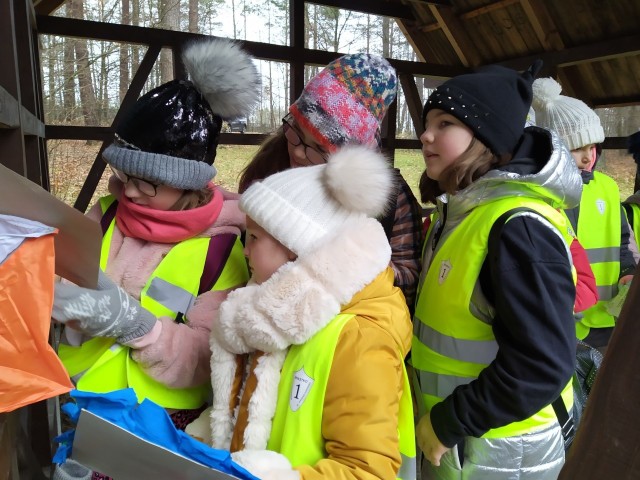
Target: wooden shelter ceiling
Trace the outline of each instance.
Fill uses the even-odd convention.
[[[317,0],[316,3],[396,18],[421,60],[434,66],[471,68],[491,63],[500,63],[520,70],[526,68],[535,58],[542,58],[545,63],[543,74],[555,76],[562,83],[564,93],[581,98],[593,107],[620,106],[640,103],[640,32],[640,0],[496,0]],[[62,4],[65,0],[34,0],[36,13],[48,15]]]

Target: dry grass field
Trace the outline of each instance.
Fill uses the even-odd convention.
[[[96,142],[91,144],[83,141],[55,141],[48,141],[51,184],[52,193],[65,202],[72,205],[78,194],[100,147],[100,143]],[[218,149],[215,165],[218,170],[216,182],[231,191],[236,191],[239,174],[257,150],[257,146],[242,146],[220,145]],[[606,150],[597,168],[618,181],[622,200],[633,193],[634,176],[636,167],[632,157],[623,150]],[[419,198],[417,187],[419,179],[424,167],[421,152],[417,150],[397,150],[395,164],[400,169],[408,183],[414,190],[417,198]],[[107,192],[106,188],[109,169],[107,168],[91,203]]]

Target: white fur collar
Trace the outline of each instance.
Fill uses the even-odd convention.
[[[249,404],[249,422],[244,435],[244,448],[266,449],[276,404],[280,371],[289,346],[304,343],[318,332],[341,311],[341,306],[346,304],[388,266],[391,253],[388,241],[380,224],[375,219],[361,219],[336,232],[316,251],[283,266],[267,281],[260,285],[254,284],[233,291],[221,305],[218,318],[212,329],[210,342],[212,352],[211,365],[214,400],[211,413],[212,445],[216,448],[229,448],[236,416],[229,411],[230,395],[236,372],[235,355],[258,351],[268,353],[261,357],[255,370],[258,384]]]

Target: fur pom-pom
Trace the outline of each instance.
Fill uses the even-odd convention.
[[[552,78],[541,78],[534,81],[532,85],[533,95],[533,100],[532,104],[535,109],[540,109],[551,103],[555,102],[561,94],[562,88],[558,82]]]
[[[214,113],[228,119],[247,115],[258,99],[260,84],[260,76],[250,56],[237,44],[229,41],[216,39],[192,43],[185,48],[182,55],[183,61],[192,81],[196,87],[205,97]]]
[[[389,163],[383,155],[367,147],[354,145],[345,146],[329,157],[327,166],[324,173],[325,182],[333,197],[342,205],[349,210],[361,212],[371,217],[377,217],[384,214],[390,203],[390,196],[394,189],[394,176]]]

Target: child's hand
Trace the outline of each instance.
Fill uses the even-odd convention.
[[[111,337],[124,344],[144,335],[152,329],[157,320],[153,314],[141,306],[139,302],[129,295],[125,291],[106,278],[98,282],[99,286],[98,290],[84,288],[73,284],[61,283],[55,283],[54,299],[52,317],[60,323],[68,324],[74,328],[92,336]]]
[[[633,280],[633,275],[629,274],[631,275],[626,275],[619,279],[619,285],[625,285]]]
[[[440,442],[433,429],[430,418],[430,414],[426,413],[420,420],[416,428],[416,435],[418,445],[423,452],[428,461],[435,466],[439,466],[442,455],[450,449]]]

